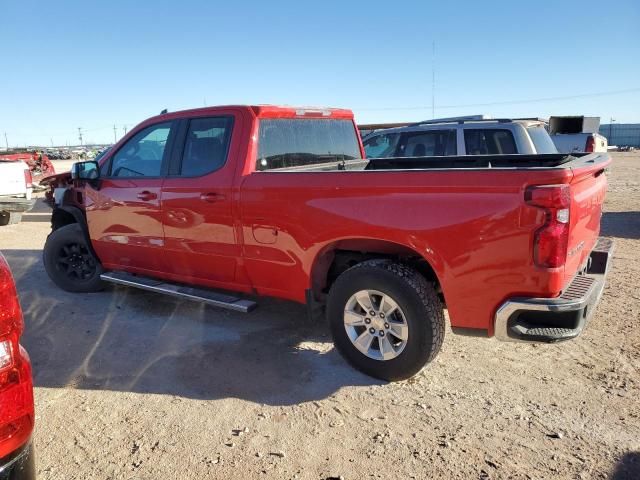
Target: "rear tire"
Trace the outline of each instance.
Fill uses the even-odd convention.
[[[16,212],[2,211],[0,214],[0,226],[4,226],[8,225],[17,224],[21,222],[22,216],[22,212]]]
[[[433,286],[419,273],[406,265],[388,259],[377,259],[360,263],[341,274],[330,289],[327,307],[327,315],[336,348],[350,364],[362,372],[373,377],[390,381],[402,380],[413,376],[437,355],[444,340],[445,322],[442,304]]]
[[[47,238],[43,252],[43,258],[45,269],[53,282],[59,287],[66,291],[83,293],[100,291],[105,287],[104,283],[99,277],[104,271],[99,261],[93,254],[87,243],[83,232],[79,224],[73,223],[54,230]]]

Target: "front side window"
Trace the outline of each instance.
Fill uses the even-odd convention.
[[[394,157],[400,136],[400,133],[390,133],[388,134],[383,134],[375,135],[366,139],[363,144],[367,158],[383,158]]]
[[[406,157],[437,156],[456,155],[456,130],[435,130],[426,132],[410,132],[406,133],[401,146],[401,152],[399,156]]]
[[[186,176],[200,176],[217,170],[225,164],[232,130],[232,117],[217,117],[213,118],[200,118],[190,120],[184,147],[181,166],[181,175]]]
[[[166,122],[148,127],[139,132],[126,143],[113,157],[111,161],[111,177],[156,177],[161,175],[162,164],[166,151],[166,147],[172,124],[171,122]]]
[[[467,155],[489,155],[494,154],[498,155],[505,154],[517,154],[517,150],[512,132],[505,129],[465,129],[464,134],[465,146]]]
[[[301,119],[264,119],[260,121],[256,170],[261,171],[336,162],[343,162],[347,160],[359,159],[361,155],[359,145],[357,133],[352,120],[314,119]]]

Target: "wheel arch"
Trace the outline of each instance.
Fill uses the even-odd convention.
[[[84,236],[88,247],[95,258],[99,259],[99,258],[94,250],[92,245],[85,214],[80,208],[73,206],[68,206],[64,205],[62,206],[58,206],[53,209],[51,220],[51,224],[52,232],[64,226],[75,223],[79,224]]]
[[[315,257],[310,272],[310,289],[315,300],[323,300],[328,290],[337,277],[347,269],[359,263],[376,258],[386,258],[395,259],[411,265],[428,280],[433,282],[439,292],[441,292],[441,280],[435,267],[439,263],[436,257],[429,259],[415,248],[392,241],[380,239],[360,238],[351,238],[334,241],[324,246]]]

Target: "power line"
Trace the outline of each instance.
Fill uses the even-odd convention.
[[[567,96],[550,97],[522,100],[514,100],[469,104],[447,105],[442,106],[438,105],[438,109],[450,109],[476,107],[483,107],[490,106],[534,103],[558,101],[583,98],[588,98],[613,95],[628,93],[640,92],[640,88],[633,88],[631,89],[592,93]],[[417,106],[403,107],[367,107],[361,108],[353,106],[353,110],[364,111],[408,110],[428,110],[433,106]]]

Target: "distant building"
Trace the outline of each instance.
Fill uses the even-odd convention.
[[[605,124],[600,126],[599,131],[600,134],[606,137],[610,146],[631,146],[640,148],[640,124],[633,124],[613,123],[611,124]]]

